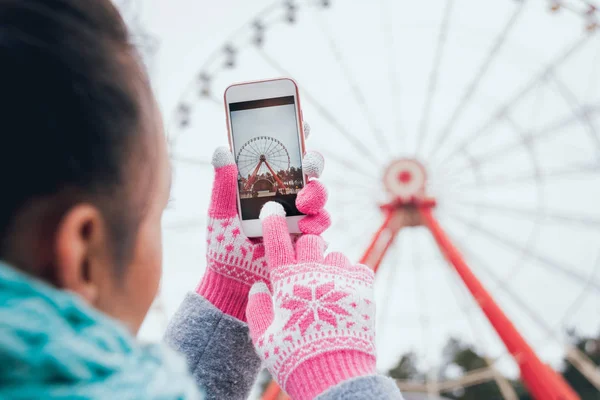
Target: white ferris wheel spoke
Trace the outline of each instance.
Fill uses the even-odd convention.
[[[461,216],[448,213],[451,218],[460,222],[487,237],[513,250],[527,254],[528,258],[538,261],[541,265],[545,265],[548,269],[559,273],[580,284],[585,285],[590,284],[596,291],[600,292],[600,282],[589,282],[588,278],[575,271],[576,269],[570,266],[564,265],[550,258],[532,250],[531,249],[516,242],[512,239],[498,234],[490,229],[485,228],[481,225],[477,225]]]
[[[452,133],[455,125],[467,105],[471,100],[478,87],[498,54],[504,43],[506,38],[514,27],[525,6],[525,2],[518,2],[518,6],[511,15],[502,31],[497,37],[470,84],[462,95],[458,104],[454,111],[442,130],[438,135],[438,139],[428,154],[428,158],[433,157],[446,142],[448,138]]]
[[[318,13],[313,13],[322,33],[326,38],[330,50],[334,56],[338,65],[341,70],[343,75],[355,101],[359,107],[365,120],[367,121],[371,134],[378,139],[377,143],[382,152],[388,156],[392,155],[390,144],[382,130],[377,124],[368,104],[365,96],[352,73],[334,39],[324,22],[322,18]]]
[[[354,148],[358,153],[365,155],[368,160],[376,166],[379,166],[381,159],[367,147],[364,142],[345,128],[339,119],[332,115],[326,106],[322,105],[314,96],[307,92],[306,88],[301,88],[302,96],[308,104],[311,104],[324,120],[328,121]],[[272,57],[263,50],[261,48],[258,52],[272,67],[284,76],[290,76],[289,72],[285,69]]]
[[[546,126],[540,129],[528,132],[517,126],[515,121],[507,114],[503,115],[502,119],[508,123],[512,130],[517,131],[521,138],[513,143],[509,143],[503,146],[498,146],[486,153],[480,154],[476,157],[472,157],[473,163],[458,169],[452,169],[452,174],[461,174],[474,167],[479,168],[494,160],[499,157],[510,155],[512,152],[517,151],[524,147],[530,151],[537,142],[559,133],[564,129],[576,124],[580,123],[580,115],[585,115],[592,116],[600,113],[600,105],[594,105],[592,106],[581,106],[574,115],[570,115],[551,122]],[[536,175],[543,176],[543,172],[538,166],[536,169]]]
[[[560,66],[585,47],[583,46],[588,43],[593,35],[585,35],[571,44],[556,58],[544,67],[527,83],[510,98],[495,110],[481,126],[469,135],[468,135],[455,146],[443,157],[435,164],[439,167],[448,162],[454,156],[466,149],[470,145],[476,141],[480,140],[490,133],[490,129],[499,117],[501,117],[508,111],[514,107],[529,93],[536,88],[539,84],[547,79],[549,73]]]
[[[387,56],[388,73],[391,95],[392,109],[396,111],[394,114],[394,129],[393,134],[395,139],[400,139],[400,145],[404,145],[406,140],[405,138],[406,134],[402,121],[402,114],[400,106],[400,86],[396,64],[396,53],[393,31],[393,14],[390,9],[390,2],[394,0],[381,0],[382,27],[384,35],[384,42],[386,45],[388,58]],[[396,147],[393,142],[393,150],[401,146]]]
[[[449,29],[451,12],[453,8],[454,0],[447,0],[443,13],[443,17],[439,32],[436,50],[432,67],[430,72],[426,98],[423,107],[422,115],[418,132],[419,132],[415,154],[419,155],[425,138],[429,132],[429,121],[434,97],[437,89],[437,85],[439,74],[439,70],[443,59],[444,49]]]

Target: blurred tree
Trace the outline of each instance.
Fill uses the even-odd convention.
[[[399,380],[415,380],[421,377],[417,367],[417,360],[415,352],[409,352],[409,353],[402,355],[399,361],[396,366],[389,370],[388,374],[391,378]]]
[[[534,400],[530,395],[528,391],[521,381],[517,380],[512,382],[513,387],[519,399],[520,400]]]
[[[563,371],[563,377],[580,396],[582,400],[600,400],[600,392],[571,364],[565,359],[564,362],[565,367]],[[573,330],[569,330],[568,333],[574,346],[576,347],[588,356],[597,366],[600,365],[600,334],[596,337],[581,337]]]
[[[440,379],[447,380],[457,379],[457,372],[461,375],[487,366],[485,358],[472,346],[456,338],[450,338],[444,347],[442,354],[443,364],[440,370]],[[443,393],[445,397],[457,400],[502,400],[501,392],[494,381],[489,381],[481,384],[457,390],[451,393]],[[565,358],[562,374],[566,381],[580,396],[582,400],[600,400],[600,392],[574,367]],[[389,376],[397,380],[425,382],[425,375],[419,370],[417,355],[412,351],[401,356],[397,364],[387,372]],[[568,332],[574,346],[583,352],[600,368],[600,334],[596,337],[582,337],[572,330]],[[520,380],[510,381],[520,400],[534,400],[529,394],[526,388]]]
[[[303,180],[303,174],[302,169],[293,167],[290,167],[289,172],[290,179],[292,180],[293,184],[293,185],[298,186],[302,184]]]
[[[455,338],[450,338],[443,350],[443,354],[444,364],[441,370],[442,379],[456,379],[455,373],[458,371],[463,374],[483,368],[487,367],[487,363],[485,359],[474,347]],[[494,380],[465,388],[444,395],[452,399],[471,400],[484,399],[489,400],[498,399],[502,399],[501,393]],[[452,376],[447,375],[452,371]]]

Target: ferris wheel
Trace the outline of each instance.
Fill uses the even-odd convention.
[[[588,1],[511,1],[442,0],[434,2],[351,1],[275,1],[234,33],[206,59],[181,99],[172,119],[172,154],[183,180],[211,175],[208,139],[193,133],[208,126],[223,129],[222,91],[229,83],[281,75],[294,77],[299,83],[304,112],[315,132],[307,145],[323,153],[328,164],[323,181],[329,188],[333,225],[327,236],[331,249],[343,251],[377,270],[379,369],[386,371],[402,354],[417,353],[424,377],[398,382],[403,390],[425,392],[431,395],[447,394],[488,381],[496,382],[503,399],[518,398],[505,376],[518,375],[532,394],[545,399],[545,386],[569,399],[577,398],[563,380],[545,364],[556,367],[562,355],[600,391],[600,374],[586,354],[570,344],[566,329],[573,328],[595,335],[600,328],[600,157],[600,47],[596,7]],[[486,365],[474,371],[441,371],[443,345],[451,336],[467,340],[485,355]],[[172,214],[166,235],[203,234],[203,219],[187,224],[191,210],[183,207]],[[255,176],[264,163],[259,151],[249,158],[241,177]]]
[[[266,179],[279,188],[279,190],[285,191],[286,187],[281,177],[286,174],[290,168],[290,157],[288,152],[284,145],[278,140],[272,137],[264,136],[260,136],[249,140],[249,141],[243,144],[236,156],[236,161],[240,177],[243,181],[243,190],[252,190],[258,179]]]

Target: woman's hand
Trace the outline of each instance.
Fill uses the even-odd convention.
[[[312,399],[329,388],[351,378],[374,374],[376,369],[375,346],[375,306],[373,300],[374,272],[364,265],[353,265],[342,253],[334,253],[324,256],[325,242],[319,235],[323,230],[317,228],[313,233],[301,236],[294,245],[287,232],[285,213],[280,204],[270,202],[266,204],[261,213],[265,249],[273,292],[262,282],[254,284],[250,293],[247,312],[251,337],[257,351],[274,378],[289,395],[296,400]],[[305,219],[307,226],[320,219],[318,212]],[[325,200],[324,191],[320,189],[321,199],[312,203],[323,207]],[[322,187],[317,180],[306,185]],[[300,195],[296,204],[303,207],[303,200]]]
[[[214,152],[212,163],[215,168],[215,176],[210,206],[208,211],[207,244],[207,266],[205,274],[196,290],[200,294],[223,312],[240,320],[246,321],[246,307],[251,286],[257,282],[268,282],[268,272],[262,240],[251,240],[244,235],[238,214],[237,201],[238,172],[233,155],[228,148],[222,147]],[[317,185],[307,185],[298,195],[299,202],[311,216],[305,218],[301,226],[304,232],[323,232],[329,225],[329,216],[322,210],[324,202],[318,203],[323,197],[323,188]],[[303,168],[309,174],[314,175],[314,171],[322,170],[323,159],[318,153],[307,153],[303,162]],[[289,233],[286,238],[290,240]]]

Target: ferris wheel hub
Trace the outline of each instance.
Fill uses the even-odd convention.
[[[394,202],[409,203],[425,199],[425,189],[427,176],[426,171],[422,164],[418,161],[413,159],[397,159],[390,163],[384,172],[383,183],[386,190],[392,197]]]

